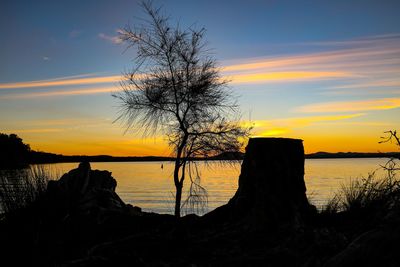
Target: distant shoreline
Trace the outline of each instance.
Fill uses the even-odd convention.
[[[2,148],[0,155],[0,169],[23,168],[30,164],[64,163],[81,162],[85,161],[88,162],[144,162],[167,161],[175,161],[175,157],[155,156],[121,156],[99,155],[92,156],[84,155],[65,155],[31,150],[30,146],[26,144],[15,134],[11,134],[9,135],[0,133],[0,144]],[[332,153],[326,152],[318,152],[310,154],[306,154],[305,159],[320,159],[343,158],[396,158],[400,159],[400,153],[398,152],[377,153],[345,152]],[[242,160],[244,157],[244,153],[238,152],[225,152],[210,158],[193,158],[198,161],[211,160]]]
[[[69,156],[58,154],[32,151],[30,157],[29,164],[57,163],[80,162],[84,161],[93,162],[143,162],[166,161],[174,161],[174,157],[152,156],[111,156],[107,155],[87,156]],[[400,153],[396,152],[378,153],[341,152],[335,153],[323,152],[318,152],[316,153],[306,154],[305,159],[322,159],[345,158],[392,158],[390,157],[400,158]],[[244,153],[238,153],[232,154],[230,153],[225,153],[208,159],[202,158],[198,158],[195,160],[239,160],[243,159]]]

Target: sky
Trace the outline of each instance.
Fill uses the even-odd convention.
[[[170,16],[172,25],[205,27],[208,46],[221,67],[221,75],[230,80],[230,87],[238,97],[244,125],[254,125],[253,136],[303,138],[306,154],[320,151],[337,152],[341,151],[374,152],[396,151],[394,144],[377,144],[384,131],[400,128],[400,1],[380,0],[314,0],[294,0],[202,1],[154,0],[153,5],[162,8],[164,13]],[[35,150],[72,155],[107,155],[122,156],[169,155],[171,152],[161,134],[145,137],[132,131],[126,132],[122,125],[114,120],[118,117],[118,102],[110,94],[118,91],[122,73],[132,68],[135,51],[119,40],[117,31],[127,25],[135,26],[146,18],[137,1],[91,1],[41,1],[2,0],[0,4],[0,132],[17,134]]]

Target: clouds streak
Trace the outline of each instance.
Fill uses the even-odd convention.
[[[87,95],[96,94],[107,93],[112,94],[110,93],[115,92],[120,88],[116,87],[104,87],[102,88],[91,88],[87,89],[67,90],[60,91],[38,92],[27,93],[15,94],[10,94],[0,95],[0,100],[3,99],[22,99],[26,98],[47,97],[72,96],[75,95]]]
[[[351,93],[353,89],[359,95],[360,88],[383,87],[391,87],[398,90],[400,83],[400,34],[389,34],[387,35],[373,36],[354,40],[313,43],[307,45],[312,46],[319,46],[329,50],[324,52],[304,53],[295,55],[253,59],[246,59],[238,60],[221,68],[223,77],[231,80],[233,84],[253,84],[286,83],[294,82],[332,80],[332,85],[321,89],[332,92],[344,89]],[[75,76],[44,80],[9,83],[0,83],[0,89],[5,90],[18,89],[51,88],[50,92],[26,92],[13,96],[13,94],[0,95],[1,99],[12,98],[55,96],[62,96],[105,93],[106,89],[97,87],[101,84],[115,84],[122,80],[122,75],[99,76],[88,74]],[[114,42],[118,42],[116,37],[99,34],[99,37]],[[75,88],[84,85],[97,85],[90,88]],[[58,87],[66,87],[70,89],[59,91]],[[364,90],[365,94],[368,94],[368,90]]]
[[[288,118],[283,118],[271,120],[258,120],[253,122],[254,129],[255,135],[260,136],[273,136],[282,135],[291,132],[293,129],[307,127],[319,123],[327,123],[340,121],[347,120],[360,117],[366,115],[363,113],[356,113],[352,114],[337,115],[317,116],[298,117]]]
[[[365,100],[345,101],[329,102],[312,104],[303,106],[296,109],[296,111],[304,113],[323,113],[346,112],[373,111],[374,110],[386,110],[398,108],[400,107],[400,98],[386,98],[382,99],[371,99]]]
[[[26,88],[45,87],[68,86],[85,85],[89,84],[112,83],[118,82],[121,80],[121,76],[116,75],[114,76],[88,77],[86,78],[67,78],[43,80],[23,82],[11,83],[6,83],[0,84],[0,89],[22,89]]]

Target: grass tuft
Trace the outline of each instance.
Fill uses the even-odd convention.
[[[341,211],[354,212],[365,210],[385,210],[389,209],[395,205],[400,203],[400,182],[397,176],[397,168],[395,159],[391,159],[385,166],[381,166],[386,172],[385,176],[381,178],[376,176],[375,172],[371,173],[365,178],[357,180],[352,180],[347,184],[342,185],[340,189],[328,203],[322,208],[322,213],[336,213]]]
[[[14,170],[2,170],[0,173],[0,213],[9,213],[27,206],[35,201],[45,193],[48,181],[52,179],[51,172],[42,165],[35,165],[26,169]]]

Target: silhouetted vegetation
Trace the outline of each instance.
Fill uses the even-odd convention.
[[[334,196],[323,208],[322,213],[329,213],[345,212],[371,214],[379,212],[382,213],[386,212],[395,206],[400,206],[400,181],[396,174],[400,169],[397,165],[398,161],[394,156],[387,161],[385,165],[378,167],[386,172],[383,177],[377,177],[375,172],[370,173],[367,177],[362,179],[352,180],[347,184],[342,185],[341,189]],[[385,142],[395,142],[395,145],[400,148],[400,142],[398,137],[396,131],[388,131],[387,134],[380,143]]]
[[[29,185],[7,191],[10,207],[7,216],[0,217],[0,235],[5,246],[2,250],[1,264],[7,266],[184,266],[190,265],[203,266],[302,266],[306,267],[347,266],[359,266],[353,262],[366,266],[397,266],[397,245],[400,240],[400,233],[397,226],[400,218],[399,186],[396,174],[397,169],[394,158],[382,167],[388,172],[384,180],[379,180],[372,175],[363,180],[353,182],[342,190],[324,212],[317,212],[308,202],[303,178],[304,168],[304,158],[301,140],[270,138],[257,138],[247,148],[239,180],[239,188],[229,203],[201,217],[192,214],[179,218],[174,216],[142,212],[140,208],[125,204],[115,192],[116,182],[108,171],[92,170],[87,162],[65,174],[57,181],[50,181],[45,191],[45,179],[40,178],[32,181]],[[39,172],[34,177],[46,177]]]
[[[339,152],[335,153],[325,152],[317,152],[315,153],[307,154],[306,153],[305,158],[310,159],[315,159],[336,158],[400,158],[400,153],[398,152],[381,152],[377,153],[347,152]]]
[[[52,175],[49,170],[40,165],[36,165],[26,169],[4,170],[0,170],[0,213],[9,213],[25,207],[39,199],[45,192],[47,187],[48,181],[53,179]]]
[[[19,138],[16,134],[12,134],[8,135],[6,134],[0,133],[0,169],[7,168],[15,168],[22,167],[27,165],[29,161],[29,155],[31,151],[30,146],[23,143],[21,138]]]
[[[181,212],[181,201],[183,184],[186,178],[190,179],[188,198],[184,203],[204,203],[207,198],[206,190],[200,184],[200,176],[195,163],[192,159],[197,157],[208,158],[223,152],[237,152],[243,147],[240,139],[246,137],[249,129],[242,128],[238,122],[238,107],[233,96],[227,89],[227,81],[220,76],[216,61],[207,51],[204,39],[205,29],[190,28],[182,30],[179,25],[174,27],[169,22],[168,17],[162,15],[160,9],[153,8],[150,2],[142,2],[142,7],[150,19],[144,21],[145,25],[140,25],[136,28],[126,27],[120,34],[120,38],[127,43],[129,47],[135,47],[137,52],[133,71],[126,73],[125,80],[121,82],[123,92],[113,95],[121,102],[121,113],[118,119],[123,121],[127,129],[133,129],[137,132],[141,130],[144,135],[148,134],[163,133],[172,149],[175,160],[173,179],[176,190],[175,199],[175,216],[179,217]]]
[[[327,204],[324,208],[324,212],[337,212],[342,211],[353,212],[357,212],[361,210],[385,210],[392,207],[399,200],[400,194],[400,182],[397,178],[394,170],[388,171],[386,176],[377,178],[375,172],[370,174],[366,178],[355,180],[351,180],[348,184],[342,185],[340,190]]]

